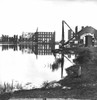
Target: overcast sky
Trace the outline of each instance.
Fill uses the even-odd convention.
[[[22,34],[22,32],[35,32],[38,26],[40,32],[41,31],[56,31],[56,36],[58,37],[60,36],[61,38],[61,24],[62,20],[65,20],[71,27],[74,31],[74,28],[77,24],[80,28],[80,26],[85,25],[83,26],[89,25],[94,27],[97,28],[97,22],[96,24],[97,16],[96,12],[97,10],[97,4],[96,0],[0,0],[0,34],[7,34],[11,35],[16,34]]]
[[[23,31],[24,32],[35,32],[38,26],[38,31],[47,31],[47,32],[51,31],[51,32],[55,31],[56,33],[56,40],[61,40],[62,20],[65,20],[70,26],[74,31],[75,26],[78,25],[79,27],[79,31],[81,26],[91,26],[97,29],[97,4],[96,0],[0,0],[0,36],[3,34],[7,34],[11,36],[15,34],[21,35]],[[47,79],[50,80],[50,79],[54,79],[54,77],[58,78],[60,77],[59,75],[60,73],[51,74],[50,70],[45,69],[47,70],[42,71],[43,69],[38,69],[40,68],[36,67],[41,65],[41,67],[44,66],[39,63],[48,62],[45,58],[40,57],[38,61],[37,61],[33,58],[32,58],[32,54],[30,57],[28,56],[16,56],[21,54],[15,54],[16,57],[10,53],[9,54],[5,53],[4,53],[0,59],[2,61],[3,61],[0,65],[1,69],[0,74],[1,81],[4,80],[2,81],[13,79],[25,81],[30,81],[33,77],[33,80],[38,80],[38,82],[43,81]],[[67,36],[67,31],[68,27],[66,25],[64,26],[65,30],[65,36]],[[36,68],[34,72],[31,68],[32,65]],[[22,65],[21,69],[16,62],[16,61]],[[22,58],[24,62],[26,62],[25,66],[21,60]],[[70,63],[66,62],[65,61],[65,65],[67,65]],[[38,73],[39,72],[38,76],[34,73]],[[30,68],[27,68],[27,66],[30,66]],[[3,66],[7,66],[8,67],[3,67]],[[15,61],[13,60],[14,58],[15,60]],[[33,62],[32,60],[30,59],[33,59]],[[35,77],[33,76],[36,75]],[[5,58],[6,56],[6,60]],[[33,75],[32,73],[33,71]],[[18,72],[18,76],[17,74]]]

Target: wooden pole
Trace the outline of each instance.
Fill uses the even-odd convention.
[[[63,50],[64,46],[64,21],[62,21],[62,47],[61,58],[62,62],[61,63],[61,78],[63,78],[63,72],[64,60],[64,54]]]

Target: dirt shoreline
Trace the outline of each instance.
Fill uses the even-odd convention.
[[[35,89],[31,90],[24,90],[16,91],[13,93],[8,93],[0,95],[0,100],[8,100],[12,98],[16,98],[14,99],[21,98],[19,99],[24,98],[30,98],[28,99],[33,98],[52,98],[50,99],[55,98],[63,98],[68,100],[68,98],[74,99],[77,100],[97,100],[97,90],[93,89],[88,90],[86,89],[73,89],[69,90],[59,89],[43,89],[45,90],[41,89]]]

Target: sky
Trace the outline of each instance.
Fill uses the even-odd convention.
[[[77,25],[79,26],[79,30],[82,25],[84,26],[89,25],[95,27],[93,28],[97,28],[96,18],[97,18],[96,10],[97,8],[97,3],[96,1],[88,0],[68,0],[0,0],[0,35],[5,34],[13,35],[14,34],[22,34],[22,32],[35,32],[38,26],[38,30],[41,31],[56,31],[56,36],[58,40],[59,36],[61,40],[61,34],[62,20],[65,20],[70,26],[74,31],[75,26]],[[67,30],[68,28],[65,24],[65,29]],[[65,34],[67,35],[66,32]]]
[[[97,17],[97,13],[96,15],[97,8],[97,4],[96,0],[0,0],[0,36],[3,34],[7,35],[12,36],[15,34],[20,35],[23,33],[21,32],[35,32],[38,26],[38,31],[45,32],[45,31],[48,32],[56,32],[56,41],[60,41],[61,40],[62,28],[62,20],[66,21],[73,30],[75,30],[75,26],[78,26],[80,31],[82,25],[83,26],[91,26],[97,29],[97,21],[96,23]],[[18,54],[15,52],[14,56],[11,52],[11,51],[1,53],[1,57],[0,60],[4,62],[0,63],[0,70],[1,68],[0,75],[1,81],[8,81],[13,79],[16,80],[24,82],[31,81],[32,79],[36,81],[37,79],[37,83],[39,83],[47,79],[50,80],[56,79],[60,79],[60,70],[57,72],[53,73],[52,74],[50,70],[46,69],[43,72],[42,66],[44,65],[41,63],[45,62],[46,66],[48,62],[49,62],[54,58],[52,57],[49,61],[49,56],[48,58],[44,57],[39,57],[39,59],[37,60],[30,55],[31,56],[26,55],[22,56],[20,52]],[[64,26],[64,31],[65,29],[64,35],[65,33],[65,38],[67,41],[67,32],[69,28],[65,25]],[[70,65],[68,61],[65,61],[65,68]],[[32,67],[33,65],[35,70],[33,71],[31,65]],[[18,64],[22,66],[21,69],[18,65]],[[36,66],[40,66],[41,64],[41,67],[40,68]],[[26,62],[26,64],[22,63],[25,62]],[[3,66],[7,66],[8,67],[3,67]],[[34,74],[37,73],[38,73],[38,75]],[[26,67],[29,66],[31,67]]]

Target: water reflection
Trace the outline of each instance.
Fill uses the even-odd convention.
[[[10,49],[14,49],[12,50],[16,51],[18,50],[18,46],[16,45],[1,45],[2,49],[2,51]]]
[[[50,81],[55,80],[59,80],[60,78],[60,72],[61,74],[60,68],[58,71],[52,72],[52,71],[48,65],[52,63],[53,63],[54,59],[55,60],[53,55],[51,55],[52,53],[51,45],[44,46],[46,45],[42,44],[44,45],[40,44],[39,43],[37,48],[37,45],[27,44],[13,44],[15,45],[11,44],[3,44],[1,45],[0,46],[0,82],[5,82],[3,81],[10,82],[13,80],[13,79],[23,83],[25,83],[30,82],[34,84],[32,85],[38,86],[42,84],[44,80],[45,81],[48,80]],[[38,58],[37,60],[36,58],[37,56],[34,55],[46,55],[48,56],[38,56]],[[67,63],[66,63],[65,66],[69,64]],[[38,50],[36,49],[38,48]],[[22,54],[23,53],[25,54]]]
[[[29,44],[17,44],[19,45],[15,44],[4,44],[0,45],[2,47],[2,51],[6,50],[13,49],[13,51],[18,51],[18,50],[22,52],[22,53],[26,53],[38,55],[52,55],[52,47],[48,44],[49,45],[45,44],[47,45],[43,44],[39,44],[35,45]]]
[[[36,52],[35,51],[36,47],[31,45],[32,44],[18,45],[7,44],[4,44],[0,45],[0,82],[11,82],[13,80],[19,81],[21,83],[22,81],[22,84],[29,82],[33,83],[33,85],[37,86],[41,85],[43,81],[50,80],[54,80],[60,78],[60,70],[59,73],[55,72],[52,72],[50,68],[49,69],[48,64],[51,64],[54,60],[54,56],[52,55],[42,56],[38,56],[38,59],[36,59],[35,53],[38,53]],[[40,54],[44,54],[46,53],[42,53]],[[23,53],[25,54],[22,54]]]

